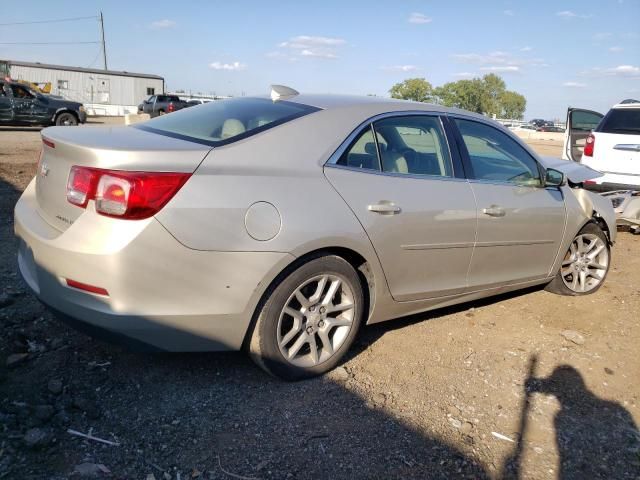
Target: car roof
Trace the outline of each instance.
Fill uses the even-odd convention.
[[[302,94],[284,97],[283,100],[315,107],[325,110],[348,110],[352,113],[361,113],[369,116],[383,113],[409,111],[425,111],[442,113],[461,114],[475,117],[487,120],[488,117],[464,110],[434,104],[374,96],[341,95],[335,94]]]
[[[640,102],[639,100],[631,99],[627,99],[617,104],[612,107],[614,109],[629,109],[640,108]]]

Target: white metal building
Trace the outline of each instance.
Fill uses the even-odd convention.
[[[10,78],[37,83],[51,83],[51,95],[58,95],[66,99],[83,103],[89,115],[123,115],[127,113],[136,113],[138,104],[151,95],[164,93],[165,84],[163,77],[155,75],[108,70],[94,69],[17,61],[11,60],[0,60],[8,65]]]

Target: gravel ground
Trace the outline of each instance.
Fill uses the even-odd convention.
[[[21,283],[16,274],[12,211],[20,192],[33,175],[40,142],[37,130],[0,128],[0,324],[4,332],[0,340],[0,478],[40,479],[87,478],[137,479],[326,478],[569,478],[640,478],[640,447],[637,426],[640,419],[640,238],[620,232],[608,281],[597,294],[578,298],[561,297],[534,289],[364,328],[343,366],[323,377],[290,385],[268,377],[241,354],[141,354],[92,340],[52,318]],[[558,145],[544,145],[544,154],[557,154]],[[68,430],[95,436],[107,444],[75,435]]]

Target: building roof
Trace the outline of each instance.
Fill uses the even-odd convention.
[[[21,66],[26,67],[47,69],[68,71],[111,75],[133,77],[155,79],[164,81],[164,78],[160,76],[151,74],[136,73],[124,71],[119,71],[87,68],[49,64],[37,62],[27,62],[11,60],[0,60],[0,62],[5,62],[11,66]]]

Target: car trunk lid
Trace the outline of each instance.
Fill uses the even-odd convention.
[[[36,193],[39,215],[59,231],[65,231],[86,210],[68,202],[66,196],[68,178],[71,167],[75,165],[114,170],[156,172],[177,172],[192,173],[205,157],[211,148],[207,146],[168,137],[134,128],[118,126],[119,127],[51,127],[42,131],[43,146],[36,175]],[[86,208],[94,208],[91,204]]]

